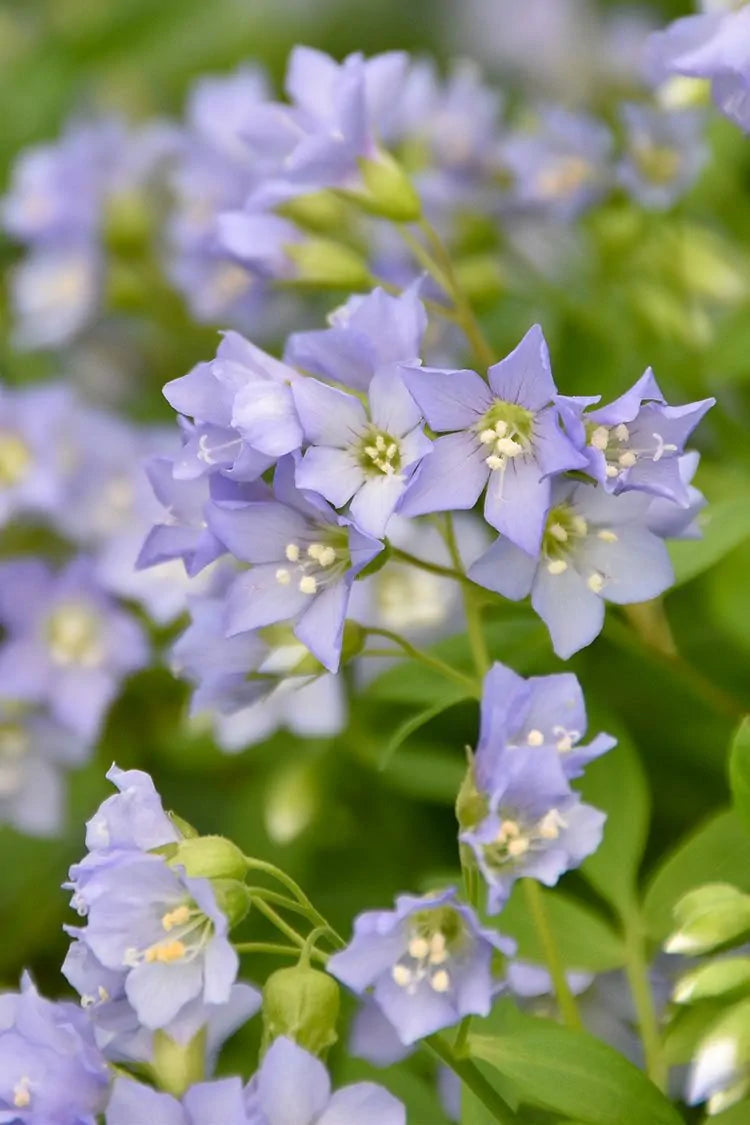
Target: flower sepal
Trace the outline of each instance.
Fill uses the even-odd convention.
[[[160,1090],[179,1098],[195,1083],[203,1081],[205,1077],[206,1038],[207,1032],[205,1025],[185,1044],[178,1042],[161,1029],[154,1032],[152,1060],[150,1065],[156,1084]]]

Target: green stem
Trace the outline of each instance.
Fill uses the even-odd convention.
[[[396,644],[411,658],[420,662],[459,684],[473,696],[481,699],[481,687],[474,678],[463,673],[457,669],[436,657],[416,647],[398,634],[385,629],[367,627],[365,631],[368,636],[381,636]]]
[[[304,948],[305,944],[305,939],[290,925],[262,898],[251,896],[252,905],[262,913],[278,929],[292,942],[300,949]]]
[[[296,958],[300,957],[300,948],[296,946],[289,946],[278,943],[254,942],[242,942],[233,944],[237,953],[256,954],[270,954],[282,956],[290,956]],[[311,949],[309,956],[319,960],[323,963],[327,960],[326,955],[315,949]]]
[[[582,1023],[576,1002],[568,984],[563,963],[548,918],[540,887],[536,881],[526,877],[523,881],[526,904],[538,934],[563,1020],[568,1027],[581,1029]]]
[[[396,560],[426,571],[433,574],[454,580],[463,584],[474,585],[460,569],[454,569],[429,562],[399,548],[391,547],[391,557]]]
[[[634,904],[623,917],[624,927],[626,962],[626,973],[634,1003],[644,1052],[647,1072],[653,1083],[665,1092],[668,1073],[650,981],[645,946],[643,922],[638,907]]]
[[[244,856],[245,862],[249,870],[255,870],[263,872],[284,885],[305,910],[307,916],[313,924],[326,927],[336,944],[343,948],[346,944],[343,939],[314,906],[309,898],[292,877],[282,870],[269,862],[252,857]]]
[[[434,1053],[442,1062],[451,1069],[482,1103],[495,1120],[502,1125],[512,1125],[519,1120],[516,1114],[470,1059],[458,1056],[448,1043],[440,1035],[434,1035],[423,1041],[424,1045]]]
[[[464,581],[462,592],[467,625],[467,633],[474,663],[478,676],[483,679],[491,664],[482,628],[479,607],[476,598],[476,586],[466,578],[456,537],[452,514],[448,513],[445,518],[444,538],[454,567]]]

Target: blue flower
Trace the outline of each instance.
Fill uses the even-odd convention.
[[[332,1093],[330,1080],[323,1063],[287,1038],[282,1037],[275,1040],[265,1055],[261,1067],[250,1083],[246,1097],[250,1125],[355,1125],[406,1125],[406,1113],[403,1105],[382,1087],[369,1082],[355,1083]]]
[[[417,286],[412,286],[398,296],[391,296],[379,287],[365,296],[354,296],[330,315],[328,329],[294,333],[288,339],[285,352],[285,361],[323,379],[360,391],[366,391],[375,373],[383,368],[402,363],[418,363],[422,339],[427,325],[426,311],[417,294]]]
[[[114,1084],[105,1119],[107,1125],[140,1125],[149,1121],[153,1125],[220,1125],[253,1125],[246,1109],[241,1078],[233,1077],[193,1085],[185,1094],[181,1100],[127,1078],[118,1077]]]
[[[397,899],[395,911],[367,911],[356,920],[350,946],[329,958],[328,971],[359,995],[372,988],[373,999],[405,1045],[457,1023],[468,1014],[487,1015],[502,984],[495,974],[493,962],[497,953],[512,954],[515,944],[492,930],[482,928],[471,908],[459,902],[453,888],[437,894],[417,897],[404,894]]]
[[[68,415],[71,399],[69,390],[61,385],[13,389],[0,384],[0,527],[12,518],[40,512],[48,516],[61,503],[64,493],[64,476],[58,438],[61,419]]]
[[[550,502],[551,476],[585,466],[587,459],[559,427],[557,408],[551,403],[557,392],[551,374],[548,350],[540,326],[533,326],[513,352],[488,370],[489,384],[473,371],[449,371],[426,368],[404,370],[404,379],[432,429],[446,436],[437,437],[431,455],[421,464],[398,510],[407,515],[473,507],[486,485],[484,512],[486,520],[518,547],[530,552],[538,551]]]
[[[489,913],[498,913],[506,902],[516,880],[523,877],[533,878],[549,886],[555,885],[563,873],[578,866],[587,856],[595,851],[601,841],[605,815],[580,801],[579,797],[570,787],[556,749],[540,747],[536,749],[520,748],[517,753],[505,754],[492,777],[492,790],[487,793],[489,812],[475,827],[464,830],[460,835],[461,842],[470,847],[487,884]]]
[[[310,378],[299,381],[293,388],[294,399],[306,439],[307,448],[296,469],[295,480],[299,488],[318,492],[336,508],[348,507],[349,514],[363,531],[375,537],[383,537],[390,519],[414,472],[424,456],[431,452],[432,444],[423,431],[423,418],[398,373],[393,368],[381,368],[373,377],[369,386],[369,410],[359,398]]]
[[[480,734],[474,761],[475,778],[480,790],[491,793],[495,789],[497,777],[501,778],[507,758],[537,750],[556,750],[565,774],[570,779],[581,776],[585,764],[614,747],[616,740],[608,734],[599,734],[587,745],[580,744],[586,733],[587,720],[583,695],[577,677],[571,673],[537,676],[525,679],[501,663],[495,663],[485,677],[483,689]]]
[[[117,787],[117,793],[105,799],[87,823],[86,846],[90,852],[131,849],[146,852],[177,841],[182,837],[163,808],[161,798],[148,774],[139,770],[124,771],[113,765],[105,776]]]
[[[594,641],[604,622],[604,599],[619,605],[647,601],[664,592],[673,582],[673,569],[664,543],[648,527],[650,496],[636,491],[613,497],[599,486],[563,481],[554,486],[539,554],[529,555],[501,536],[469,569],[469,576],[478,584],[517,601],[531,594],[533,608],[547,624],[556,654],[565,658]]]
[[[383,548],[383,543],[362,533],[354,523],[337,515],[320,497],[297,490],[293,484],[294,464],[291,458],[279,463],[274,480],[275,499],[234,508],[215,508],[209,515],[210,527],[235,557],[252,565],[234,581],[228,596],[226,627],[229,636],[281,622],[293,622],[294,633],[330,672],[338,669],[348,600],[355,577]]]
[[[94,581],[90,561],[78,558],[59,574],[54,576],[41,560],[10,562],[0,567],[0,622],[6,627],[6,638],[0,649],[0,678],[5,696],[48,706],[54,719],[84,739],[96,739],[107,710],[125,677],[148,662],[148,644],[141,628],[131,616],[119,609]]]
[[[35,1125],[95,1125],[106,1103],[109,1085],[109,1073],[103,1058],[95,1044],[92,1029],[84,1013],[74,1004],[63,1002],[53,1003],[41,997],[25,974],[20,993],[0,994],[0,1119],[6,1122]]]
[[[705,116],[702,112],[691,109],[671,109],[625,102],[620,108],[620,115],[626,131],[624,156],[616,168],[616,176],[620,184],[642,205],[650,209],[664,210],[672,206],[693,184],[707,159],[708,151],[703,139]]]
[[[667,406],[650,368],[632,387],[612,403],[580,415],[580,407],[597,400],[558,396],[556,400],[562,409],[565,425],[574,441],[586,444],[587,472],[610,492],[618,493],[635,489],[666,498],[687,506],[688,494],[680,472],[679,462],[687,439],[716,400],[711,398],[680,406]]]

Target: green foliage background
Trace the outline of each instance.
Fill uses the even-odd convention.
[[[645,846],[644,871],[654,870],[681,839],[727,803],[726,754],[732,730],[750,700],[750,147],[741,135],[721,120],[712,125],[713,159],[698,185],[667,219],[609,205],[586,220],[593,249],[561,287],[515,286],[482,316],[489,336],[501,355],[538,319],[548,336],[557,383],[566,393],[601,392],[605,401],[623,391],[651,363],[670,402],[716,394],[719,404],[701,428],[703,461],[697,482],[709,497],[704,543],[674,549],[680,583],[666,598],[666,610],[680,656],[671,659],[650,648],[613,612],[602,638],[568,664],[580,677],[589,703],[591,727],[611,730],[636,752],[650,790],[653,820],[633,827],[645,808],[642,794],[631,817],[623,787],[603,781],[612,819],[609,864],[600,880],[569,876],[565,891],[612,918],[607,895],[620,850],[635,829],[634,867]],[[164,670],[135,677],[112,713],[95,762],[73,778],[68,829],[61,840],[40,843],[0,828],[0,980],[12,987],[25,964],[52,995],[63,990],[58,968],[66,946],[59,924],[72,920],[59,884],[83,848],[83,822],[107,790],[102,774],[111,761],[152,771],[168,805],[205,832],[219,832],[291,871],[334,924],[346,930],[353,913],[367,906],[387,906],[397,890],[417,890],[456,868],[454,800],[464,766],[464,746],[476,737],[476,707],[462,701],[406,738],[382,765],[383,752],[406,719],[435,700],[434,690],[417,678],[387,677],[356,703],[347,732],[335,741],[304,742],[284,733],[239,757],[228,757],[183,725],[186,691]],[[27,143],[53,136],[69,112],[97,106],[139,117],[180,114],[185,93],[195,76],[257,58],[279,79],[289,48],[298,40],[340,53],[402,47],[451,56],[450,17],[438,22],[433,0],[279,4],[277,0],[122,0],[8,0],[0,5],[0,187],[13,156]],[[171,421],[160,386],[212,352],[216,334],[189,326],[177,301],[135,335],[140,367],[126,406],[137,417]],[[528,612],[511,607],[487,615],[491,653],[524,673],[559,670],[543,630]],[[54,358],[12,354],[7,310],[0,297],[0,371],[14,383],[58,372]],[[441,1121],[419,1063],[393,1082],[416,1108],[415,1122]],[[287,845],[272,842],[268,826],[293,813],[300,831]],[[618,962],[611,930],[600,930],[597,968]],[[647,6],[659,18],[669,18],[686,6],[667,2]],[[235,1042],[230,1060],[247,1071],[247,1041]],[[443,654],[460,663],[465,641],[448,642]],[[0,241],[0,269],[11,263],[17,251]],[[11,553],[17,543],[7,535],[1,553]],[[363,1071],[349,1062],[347,1075]]]

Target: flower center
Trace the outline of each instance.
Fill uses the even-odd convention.
[[[31,1091],[30,1093],[31,1079],[27,1076],[22,1076],[13,1088],[13,1105],[19,1109],[25,1109],[30,1105],[31,1101]]]
[[[484,845],[483,850],[485,861],[490,868],[501,868],[514,864],[531,852],[543,850],[560,835],[560,830],[566,827],[566,823],[557,809],[553,808],[537,821],[528,825],[513,810],[508,810],[508,815],[501,818],[500,825],[494,840]]]
[[[60,606],[52,613],[47,622],[47,641],[51,658],[54,663],[61,666],[78,665],[87,668],[99,667],[104,658],[104,648],[100,621],[92,608],[81,602],[70,602]]]
[[[526,452],[530,445],[533,429],[534,413],[517,404],[497,400],[475,427],[481,444],[488,450],[484,461],[492,471],[504,470],[508,460]]]
[[[624,422],[612,427],[590,424],[587,428],[588,441],[591,446],[603,453],[606,461],[606,476],[611,479],[617,478],[624,472],[633,467],[640,458],[645,457],[658,463],[665,455],[678,453],[677,445],[665,442],[662,435],[657,432],[652,432],[653,448],[645,449],[637,449],[630,444],[631,434],[628,427]]]
[[[18,434],[8,430],[0,430],[0,488],[9,488],[16,484],[26,476],[32,464],[31,452],[26,444]]]
[[[165,910],[159,920],[160,935],[156,940],[141,950],[131,947],[126,950],[123,960],[124,965],[132,968],[143,962],[150,964],[170,964],[178,962],[191,961],[202,952],[213,932],[213,924],[193,902],[184,902]]]
[[[23,760],[30,747],[30,739],[28,734],[21,725],[14,723],[1,723],[0,728],[0,798],[11,795],[19,789],[23,776]]]
[[[322,532],[321,538],[305,543],[290,541],[285,548],[285,562],[277,568],[275,575],[276,582],[283,586],[295,584],[300,592],[312,597],[337,581],[350,564],[346,533],[339,529],[326,527],[317,529]]]
[[[365,432],[361,438],[357,450],[357,456],[359,464],[368,474],[390,476],[397,474],[401,467],[401,451],[399,441],[386,432],[372,428]]]
[[[665,145],[658,145],[645,139],[641,139],[633,145],[633,157],[635,165],[644,178],[654,184],[658,185],[667,184],[674,180],[679,173],[681,165],[681,156],[677,151]]]
[[[411,918],[407,939],[406,951],[391,970],[392,979],[411,996],[415,993],[424,980],[435,993],[444,994],[452,988],[452,982],[448,964],[451,958],[460,947],[465,935],[465,928],[461,916],[452,907],[440,907],[433,910],[420,911]]]
[[[578,156],[561,157],[551,166],[542,170],[536,178],[536,186],[538,191],[543,198],[550,199],[563,198],[571,194],[592,178],[593,172],[592,164]]]
[[[542,541],[542,553],[547,571],[550,575],[558,576],[566,572],[570,564],[570,556],[587,537],[595,535],[597,539],[610,544],[617,542],[618,536],[614,530],[607,528],[591,529],[586,519],[570,505],[560,505],[552,509],[547,519]],[[589,589],[596,594],[601,593],[606,582],[605,575],[597,570],[591,570],[586,579]],[[542,732],[529,732],[536,735]],[[579,571],[581,568],[579,557]]]

